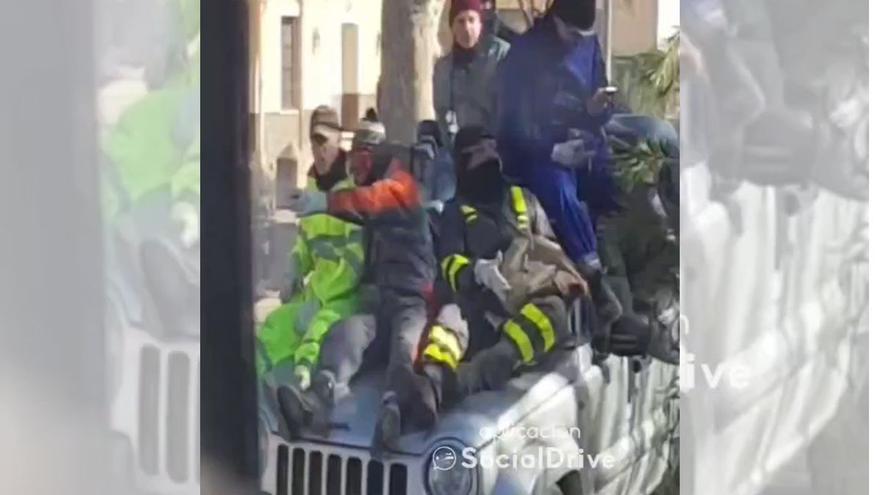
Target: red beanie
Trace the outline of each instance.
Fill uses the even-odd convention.
[[[456,17],[462,12],[469,10],[473,10],[482,15],[483,7],[483,0],[451,0],[451,3],[449,13],[449,24],[452,25]]]

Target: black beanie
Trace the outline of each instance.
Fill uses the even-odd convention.
[[[550,12],[558,17],[567,24],[577,27],[579,29],[586,30],[592,28],[595,21],[596,9],[596,0],[555,0],[551,7]]]
[[[456,136],[454,146],[454,155],[458,193],[469,201],[486,204],[491,204],[501,200],[504,189],[504,184],[500,166],[500,159],[494,151],[484,150],[490,153],[484,157],[495,162],[485,161],[474,168],[470,168],[471,152],[465,150],[478,144],[485,139],[494,139],[493,135],[480,126],[464,126]],[[495,155],[493,161],[491,155]]]
[[[461,128],[455,137],[453,151],[453,155],[456,157],[463,155],[465,149],[475,145],[486,138],[492,139],[493,137],[486,129],[479,125],[469,125]]]

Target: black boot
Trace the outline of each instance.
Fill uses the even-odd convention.
[[[662,362],[675,365],[679,365],[679,347],[673,336],[666,327],[656,320],[650,319],[643,316],[636,316],[626,315],[619,319],[612,327],[604,350],[617,355],[626,357],[649,356]]]
[[[438,417],[440,408],[444,401],[449,401],[453,399],[447,392],[450,387],[449,383],[452,372],[448,367],[435,363],[426,363],[423,368],[422,374],[415,376],[415,394],[411,412],[412,420],[416,427],[423,430],[429,429],[433,427]]]
[[[281,412],[291,436],[295,436],[304,428],[310,428],[319,433],[325,434],[329,431],[330,423],[330,414],[333,402],[332,394],[333,390],[332,382],[318,374],[315,382],[309,390],[301,390],[296,386],[285,385],[278,388],[277,397]]]
[[[330,415],[332,408],[338,398],[337,394],[339,389],[332,374],[323,370],[313,375],[311,387],[307,393],[310,397],[313,404],[313,412],[310,425],[316,431],[323,434],[327,434],[331,428]]]
[[[598,317],[603,324],[611,324],[620,318],[623,313],[623,309],[621,303],[605,277],[600,264],[596,262],[581,261],[576,265],[582,277],[587,281]]]
[[[310,420],[311,414],[307,407],[304,392],[295,387],[288,385],[281,385],[277,391],[277,399],[280,409],[281,415],[287,427],[287,431],[288,435],[287,440],[291,440],[298,435],[302,428],[307,427]]]
[[[521,358],[518,349],[508,337],[502,337],[496,344],[475,354],[470,360],[461,364],[456,373],[456,382],[458,393],[462,397],[488,390],[500,390],[510,379]]]
[[[383,450],[395,447],[400,436],[402,420],[397,395],[393,392],[387,392],[383,398],[375,431],[373,441],[373,454],[376,458]]]
[[[647,349],[650,338],[650,327],[645,318],[634,315],[625,315],[618,319],[610,328],[608,335],[599,343],[601,351],[624,357],[632,357],[643,356],[647,353]]]
[[[664,363],[675,365],[679,365],[680,361],[680,344],[676,338],[667,326],[655,320],[651,322],[651,333],[647,351],[648,355]]]

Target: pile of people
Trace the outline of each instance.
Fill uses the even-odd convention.
[[[600,46],[592,29],[596,7],[591,0],[556,0],[546,16],[509,44],[484,27],[484,3],[477,0],[454,0],[449,15],[455,42],[451,52],[435,64],[434,101],[438,122],[421,122],[415,147],[430,159],[418,166],[395,151],[376,115],[362,120],[348,152],[341,150],[342,130],[334,110],[319,106],[311,120],[311,143],[314,160],[307,187],[296,191],[288,207],[301,216],[289,293],[258,333],[259,376],[272,383],[281,412],[292,435],[302,428],[328,432],[331,408],[346,395],[355,374],[380,362],[386,366],[385,385],[374,441],[376,448],[393,448],[405,424],[428,429],[441,411],[471,394],[503,387],[510,377],[571,346],[576,337],[569,316],[574,305],[582,305],[591,316],[589,332],[602,351],[628,355],[651,354],[677,364],[677,351],[657,337],[672,325],[669,309],[678,307],[674,294],[657,306],[654,295],[671,293],[676,281],[664,278],[650,293],[613,289],[600,252],[616,252],[615,272],[626,286],[631,249],[602,250],[596,225],[628,234],[638,230],[628,223],[627,197],[617,189],[604,129],[614,111]],[[657,238],[666,241],[666,230],[661,228]]]

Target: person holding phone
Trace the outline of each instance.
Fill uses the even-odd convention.
[[[611,156],[603,129],[611,116],[615,89],[608,84],[602,50],[593,27],[595,16],[595,0],[556,0],[545,17],[539,19],[531,29],[515,41],[502,68],[499,111],[498,145],[503,159],[505,175],[513,181],[528,188],[540,201],[563,247],[589,284],[600,319],[608,323],[618,320],[622,312],[621,304],[607,282],[597,250],[597,241],[594,225],[599,215],[616,210],[616,188],[610,166]]]

